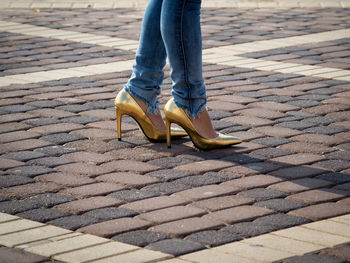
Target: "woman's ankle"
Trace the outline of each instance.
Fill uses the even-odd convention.
[[[191,118],[191,120],[194,126],[199,133],[201,135],[206,138],[208,138],[212,139],[217,137],[219,135],[218,134],[214,129],[209,115],[206,109],[204,109],[204,110],[200,112],[199,116],[195,118]]]

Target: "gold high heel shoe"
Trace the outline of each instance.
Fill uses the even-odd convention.
[[[115,105],[117,125],[117,132],[118,140],[121,140],[121,120],[123,115],[127,115],[133,118],[138,124],[144,134],[149,140],[154,141],[166,141],[166,131],[157,129],[153,124],[149,118],[141,108],[135,100],[128,92],[123,89],[118,94],[115,99]],[[186,136],[187,134],[186,132],[180,129],[172,129],[172,136],[179,137]]]
[[[219,135],[215,138],[212,139],[203,137],[196,129],[184,111],[184,110],[176,106],[172,97],[167,103],[164,109],[166,122],[167,140],[167,144],[170,149],[171,145],[171,130],[170,132],[171,123],[175,123],[184,128],[189,135],[192,141],[197,148],[204,150],[223,147],[227,146],[241,143],[242,141],[234,137],[218,133]]]

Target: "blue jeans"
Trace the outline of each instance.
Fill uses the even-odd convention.
[[[148,111],[152,113],[157,113],[158,101],[157,97],[160,93],[160,89],[164,76],[163,69],[166,63],[166,58],[168,57],[173,86],[172,93],[175,102],[177,106],[185,110],[188,115],[195,117],[205,108],[207,100],[206,95],[206,90],[202,74],[202,40],[200,22],[200,18],[201,0],[150,0],[144,15],[139,45],[133,67],[133,74],[125,86],[125,90],[129,92],[135,97],[144,101],[148,104]]]

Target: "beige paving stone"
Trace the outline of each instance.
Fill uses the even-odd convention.
[[[66,239],[75,237],[83,235],[82,233],[76,232],[71,232],[71,233],[60,236],[56,236],[51,238],[46,239],[49,241],[55,242],[53,241],[58,241]]]
[[[318,67],[312,66],[306,65],[308,66],[301,66],[297,65],[299,66],[285,68],[283,69],[279,69],[278,71],[282,73],[292,73],[301,72],[301,75],[304,70],[310,70],[320,68]]]
[[[62,240],[53,241],[40,245],[30,247],[24,250],[32,253],[48,257],[50,257],[57,254],[61,254],[70,251],[84,248],[89,246],[93,246],[99,244],[110,242],[110,240],[103,238],[86,234],[82,234],[84,235],[79,235],[71,238],[67,238]]]
[[[56,260],[60,260],[66,262],[80,262],[91,261],[106,257],[112,256],[131,251],[139,249],[140,248],[126,244],[118,242],[111,242],[97,245],[90,247],[77,250],[65,253],[51,257]],[[126,261],[120,261],[123,262],[128,262]]]
[[[330,78],[341,77],[345,77],[350,75],[350,71],[348,70],[337,70],[339,71],[335,71],[327,73],[314,75],[313,76],[317,77]]]
[[[2,223],[6,222],[20,219],[19,217],[0,212],[0,223]]]
[[[43,226],[43,227],[26,230],[19,232],[4,235],[0,236],[0,244],[8,247],[12,247],[29,243],[37,241],[46,239],[51,237],[58,236],[70,233],[72,231],[53,226]]]
[[[287,229],[278,231],[271,233],[274,235],[281,236],[285,237],[302,241],[311,243],[327,247],[331,247],[348,242],[350,241],[349,238],[347,238],[340,236],[330,234],[301,227],[294,227]]]
[[[345,215],[333,218],[327,219],[329,220],[345,224],[349,224],[350,226],[350,214],[346,214],[348,215]]]
[[[206,249],[208,250],[204,250],[197,252],[193,253],[182,256],[179,258],[187,261],[185,262],[191,261],[189,262],[208,263],[218,262],[223,263],[252,263],[259,262],[252,259],[250,259],[236,255],[230,254],[225,253],[218,250],[210,249]]]
[[[153,251],[145,249],[140,249],[138,250],[123,254],[94,261],[90,262],[93,263],[102,263],[121,262],[140,263],[153,262],[157,262],[160,260],[169,259],[167,258],[172,258],[173,256],[163,253],[155,251]]]
[[[313,223],[302,225],[302,227],[319,231],[336,235],[346,237],[350,239],[350,225],[336,222],[332,221],[325,220],[323,221],[313,222]]]
[[[297,255],[303,255],[310,252],[320,250],[326,247],[323,246],[309,243],[279,236],[275,236],[270,234],[265,234],[267,235],[263,235],[256,237],[243,240],[242,242],[245,243],[257,246],[261,246],[288,252]]]
[[[282,69],[289,68],[295,68],[296,64],[292,63],[288,63],[276,62],[275,64],[267,66],[259,66],[255,68],[259,70],[270,71]]]
[[[187,260],[183,260],[179,258],[175,258],[166,260],[158,261],[158,263],[188,263],[188,262]]]
[[[11,233],[24,230],[31,229],[44,226],[45,225],[41,223],[28,220],[13,220],[15,221],[11,221],[0,224],[0,235],[8,234]]]
[[[236,242],[234,243],[225,245],[217,247],[212,250],[216,251],[220,251],[226,253],[232,254],[237,256],[246,257],[254,260],[268,262],[272,262],[284,259],[290,257],[294,256],[294,254],[265,247],[254,246],[246,243],[240,242]]]
[[[309,75],[307,76],[314,75],[320,75],[322,73],[327,73],[337,71],[340,69],[330,68],[314,68],[316,69],[307,70],[303,71],[303,75]]]

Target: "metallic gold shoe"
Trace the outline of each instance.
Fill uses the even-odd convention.
[[[123,115],[127,115],[133,118],[138,124],[140,128],[144,134],[149,140],[154,141],[166,141],[166,130],[160,130],[154,126],[152,122],[132,96],[128,92],[123,89],[118,94],[115,99],[115,104],[117,127],[117,132],[118,140],[121,140],[121,120]],[[172,137],[182,137],[188,135],[185,131],[181,129],[172,129]]]
[[[164,110],[166,122],[167,140],[167,144],[170,149],[171,145],[171,132],[170,130],[172,122],[177,124],[186,130],[195,146],[200,149],[205,150],[224,147],[227,146],[241,143],[242,141],[238,139],[228,135],[220,134],[215,138],[209,139],[211,138],[206,138],[199,134],[199,133],[196,129],[191,121],[186,114],[183,109],[179,108],[174,102],[173,98],[166,103]]]

